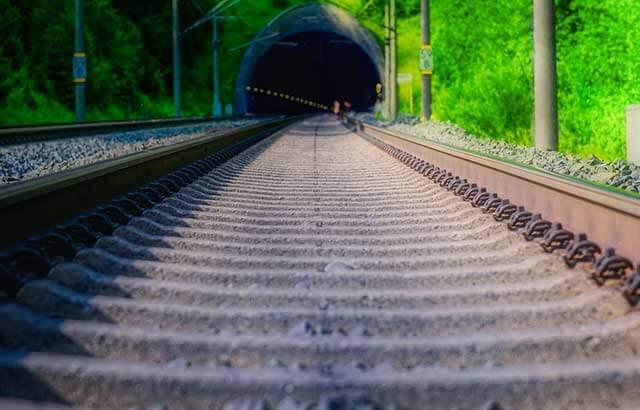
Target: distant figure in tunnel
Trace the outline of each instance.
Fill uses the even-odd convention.
[[[334,100],[333,106],[333,110],[334,114],[338,117],[340,116],[340,103],[338,100]]]
[[[351,103],[347,100],[346,99],[343,103],[344,111],[345,113],[349,113],[350,112],[352,107]]]

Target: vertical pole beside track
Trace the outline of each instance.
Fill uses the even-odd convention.
[[[173,46],[173,89],[174,111],[174,115],[177,117],[181,116],[181,74],[180,59],[179,36],[179,17],[178,0],[172,0],[173,24],[172,38]]]
[[[432,112],[432,100],[431,77],[432,73],[431,70],[423,69],[422,72],[422,117],[425,120],[430,120]],[[421,0],[421,18],[422,40],[422,44],[423,50],[431,50],[430,29],[430,7],[429,0]]]
[[[640,105],[632,105],[627,108],[627,160],[640,165]]]
[[[220,99],[220,95],[219,54],[220,44],[218,36],[218,18],[214,16],[212,19],[212,28],[213,32],[212,36],[213,70],[213,96],[212,115],[215,117],[222,117],[222,105]]]
[[[86,79],[87,75],[86,66],[86,56],[84,48],[84,34],[83,29],[84,17],[83,0],[75,0],[75,30],[74,41],[75,39],[73,62],[73,79],[75,86],[75,116],[76,122],[86,122]]]
[[[384,114],[385,118],[391,118],[391,89],[390,64],[391,55],[390,52],[390,44],[391,40],[390,27],[390,19],[389,6],[388,2],[385,6],[385,18],[384,22],[385,30],[385,62],[384,83],[386,88],[385,92],[384,105]]]
[[[397,117],[398,107],[398,96],[397,73],[397,32],[396,9],[396,0],[390,0],[390,34],[391,38],[390,45],[390,86],[389,91],[391,96],[390,101],[391,105],[390,110],[390,120],[395,121]]]
[[[557,86],[557,78],[555,32],[554,5],[554,0],[534,0],[534,77],[535,99],[535,146],[540,149],[554,151],[558,149]]]

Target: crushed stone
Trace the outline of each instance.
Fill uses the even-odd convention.
[[[7,184],[43,176],[143,151],[150,149],[191,140],[216,131],[247,126],[257,123],[262,120],[255,118],[223,120],[203,125],[195,125],[103,134],[67,139],[58,139],[47,141],[32,142],[0,147],[0,185]]]
[[[468,133],[460,127],[452,123],[434,121],[422,122],[414,117],[402,115],[393,123],[382,122],[369,113],[360,113],[353,116],[360,121],[423,139],[437,142],[514,161],[547,171],[578,178],[628,191],[632,193],[640,193],[640,166],[620,159],[610,162],[602,160],[593,155],[587,158],[583,158],[568,154],[558,152],[541,150],[533,147],[513,144],[498,140],[477,137]]]

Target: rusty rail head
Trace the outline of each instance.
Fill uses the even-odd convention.
[[[609,190],[572,178],[524,166],[430,141],[418,139],[414,137],[367,124],[352,121],[355,131],[365,135],[375,137],[416,157],[428,162],[443,173],[449,173],[496,194],[497,198],[508,199],[515,207],[504,207],[506,214],[515,213],[520,206],[529,213],[519,215],[519,224],[523,225],[522,218],[530,218],[536,214],[541,214],[543,219],[559,223],[568,231],[586,233],[589,239],[598,244],[602,249],[615,248],[618,253],[635,259],[640,259],[640,200],[631,196]],[[491,206],[501,206],[496,200]]]

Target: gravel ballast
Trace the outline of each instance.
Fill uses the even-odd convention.
[[[47,175],[66,170],[143,151],[150,149],[194,139],[209,133],[227,129],[249,126],[265,119],[249,118],[247,119],[224,120],[204,125],[194,125],[125,132],[112,133],[66,139],[59,139],[48,141],[24,143],[0,148],[0,185],[12,183]]]
[[[371,114],[365,113],[354,116],[361,121],[416,137],[502,158],[535,167],[543,170],[574,177],[614,187],[634,193],[640,193],[640,166],[621,160],[616,160],[612,162],[603,161],[594,156],[587,158],[582,158],[558,152],[540,150],[533,147],[511,144],[503,141],[479,138],[469,134],[463,129],[455,124],[444,122],[433,122],[422,123],[414,117],[400,116],[396,122],[391,124],[379,121]]]
[[[632,409],[638,401],[640,312],[633,312],[617,292],[593,284],[585,265],[569,270],[561,254],[545,251],[426,177],[390,152],[346,130],[332,115],[307,119],[261,141],[205,173],[91,246],[79,251],[72,262],[57,264],[45,278],[28,281],[11,302],[0,304],[0,396],[68,403],[85,408],[141,409],[296,410],[439,410],[540,409],[587,410]]]

